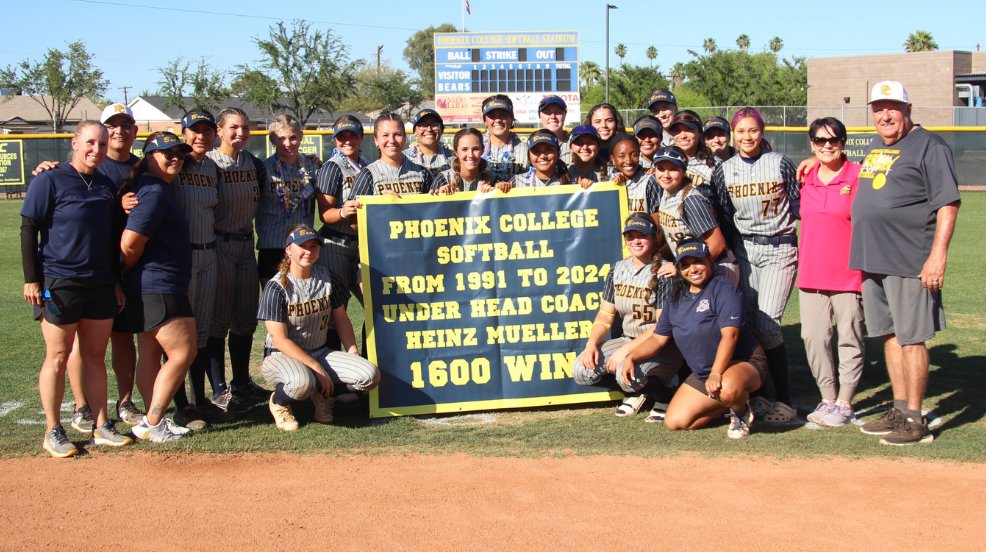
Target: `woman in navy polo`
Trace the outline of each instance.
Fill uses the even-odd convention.
[[[25,278],[24,298],[38,309],[36,316],[43,316],[41,327],[45,343],[45,359],[39,375],[40,397],[47,422],[43,448],[53,457],[64,458],[76,455],[79,450],[68,440],[60,420],[60,409],[64,393],[67,360],[77,334],[83,367],[85,393],[95,416],[96,426],[92,433],[92,444],[122,446],[130,443],[132,439],[119,434],[107,416],[105,353],[114,317],[123,306],[123,296],[117,284],[117,257],[113,224],[115,208],[114,182],[95,170],[107,155],[108,130],[97,121],[87,120],[80,123],[71,142],[73,153],[71,162],[40,174],[31,182],[21,213],[22,258]]]
[[[192,250],[188,223],[169,187],[183,166],[185,157],[192,147],[180,142],[176,135],[166,132],[155,132],[148,137],[144,145],[144,158],[136,165],[122,185],[119,193],[135,192],[139,204],[130,212],[121,240],[124,274],[123,280],[127,298],[127,315],[132,328],[138,333],[139,360],[137,370],[137,383],[148,412],[133,431],[138,438],[155,442],[174,441],[189,431],[163,416],[178,387],[183,384],[188,369],[196,354],[196,326],[188,296],[192,262]],[[163,353],[166,357],[164,364],[159,364]]]
[[[736,439],[748,436],[753,420],[753,413],[749,406],[749,394],[761,387],[766,372],[765,357],[751,330],[746,327],[745,305],[741,291],[734,284],[715,274],[707,246],[700,239],[691,239],[680,242],[676,251],[677,276],[670,297],[662,309],[655,331],[639,341],[624,356],[616,355],[609,361],[621,372],[623,380],[629,378],[634,365],[641,360],[650,358],[673,341],[693,372],[675,394],[667,410],[665,425],[670,430],[695,429],[707,425],[728,412],[732,416],[726,436]]]

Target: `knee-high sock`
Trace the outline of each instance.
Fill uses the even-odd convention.
[[[208,347],[198,349],[197,354],[189,370],[192,392],[197,405],[202,405],[206,399],[205,394],[205,378],[210,362]]]
[[[783,344],[764,352],[766,353],[768,367],[774,387],[777,400],[791,406],[789,375],[789,368],[785,345]]]
[[[249,370],[249,363],[253,339],[252,335],[242,336],[230,332],[228,340],[228,346],[232,371],[232,382],[234,385],[239,384],[245,384],[250,379]]]
[[[218,337],[209,337],[206,348],[208,352],[208,369],[207,373],[213,392],[213,396],[218,395],[225,391],[227,386],[225,372],[225,359],[224,338]]]

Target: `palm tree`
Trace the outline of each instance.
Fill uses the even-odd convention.
[[[783,40],[779,37],[775,37],[771,39],[768,46],[771,52],[776,54],[783,48],[784,44]]]
[[[623,61],[627,53],[627,47],[622,43],[618,43],[614,50],[615,55],[620,58],[620,65],[623,66]]]
[[[717,51],[717,46],[716,42],[713,38],[709,37],[704,40],[703,44],[703,48],[707,54],[711,54]]]
[[[650,67],[653,68],[653,62],[658,55],[658,51],[654,45],[647,47],[645,54],[647,58],[650,62]]]
[[[909,35],[907,40],[904,44],[905,51],[909,52],[935,51],[939,48],[931,33],[921,30],[917,30]]]
[[[741,34],[736,38],[736,43],[740,50],[747,51],[750,45],[750,40],[749,36],[745,34]]]
[[[599,65],[592,61],[584,61],[579,64],[579,70],[582,87],[586,90],[593,84],[597,82],[602,76],[602,71]]]
[[[673,91],[679,85],[683,82],[685,75],[685,65],[681,62],[676,62],[672,67],[670,71],[671,81],[670,86]]]

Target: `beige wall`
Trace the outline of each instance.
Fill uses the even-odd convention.
[[[872,126],[866,104],[871,85],[883,80],[897,80],[902,82],[908,90],[914,108],[913,117],[916,122],[930,126],[949,126],[953,124],[952,110],[947,107],[958,105],[954,84],[955,75],[978,71],[986,71],[986,52],[975,53],[956,51],[927,52],[826,58],[812,58],[808,60],[808,121],[823,116],[841,117],[847,126]],[[849,104],[842,103],[845,96],[850,98]]]

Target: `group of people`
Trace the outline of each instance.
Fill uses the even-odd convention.
[[[814,121],[808,133],[816,159],[799,168],[764,141],[765,120],[757,110],[745,107],[728,120],[678,109],[672,92],[657,89],[630,133],[615,106],[593,106],[583,123],[565,131],[566,103],[559,96],[546,96],[538,107],[542,127],[523,140],[514,133],[513,102],[505,95],[491,95],[481,105],[486,131],[461,128],[446,147],[441,114],[422,109],[409,121],[416,141],[409,147],[403,119],[391,113],[375,119],[372,139],[381,157],[371,163],[360,155],[364,133],[360,120],[347,114],[333,123],[334,152],[324,161],[299,154],[303,127],[291,116],[278,116],[267,128],[276,153],[262,161],[245,150],[251,122],[240,109],[188,111],[181,122],[184,141],[169,132],[148,135],[141,159],[129,153],[137,133],[133,114],[121,103],[108,106],[99,121],[85,121],[76,128],[69,163],[43,163],[29,189],[21,216],[26,299],[36,306],[47,348],[39,384],[47,422],[43,448],[58,458],[78,453],[61,426],[59,410],[67,371],[76,405],[72,426],[100,445],[129,445],[107,414],[104,354],[109,341],[119,393],[118,416],[139,440],[172,441],[208,424],[223,422],[264,398],[279,430],[297,430],[293,404],[311,399],[316,423],[331,423],[334,401],[353,401],[379,383],[379,369],[364,358],[345,308],[352,295],[362,302],[356,217],[362,195],[474,192],[509,192],[512,188],[570,185],[586,188],[605,180],[626,186],[630,213],[623,234],[630,255],[611,269],[589,339],[571,371],[578,384],[616,386],[628,393],[616,414],[630,416],[655,399],[648,421],[662,421],[670,429],[696,429],[729,413],[729,437],[747,436],[755,419],[784,423],[795,418],[781,319],[794,284],[799,288],[804,345],[823,400],[807,418],[820,425],[839,426],[853,419],[852,401],[862,368],[862,326],[864,317],[871,336],[883,337],[895,401],[890,413],[862,427],[892,445],[926,441],[930,435],[919,412],[928,363],[923,344],[939,326],[945,257],[959,202],[950,152],[941,140],[910,122],[910,104],[899,82],[874,86],[871,105],[878,134],[862,167],[845,160],[846,127],[833,117]],[[267,331],[261,372],[273,390],[263,389],[249,377],[252,337],[259,318]],[[833,312],[839,337],[839,371],[831,353]],[[145,414],[130,399],[134,380],[144,400]],[[923,189],[928,199],[907,203],[908,217],[898,214],[902,200],[920,198]],[[225,357],[227,346],[233,378],[226,382]],[[769,377],[773,384],[773,401],[762,393]],[[895,247],[911,247],[905,255],[894,255]],[[187,373],[193,397],[184,394]],[[175,418],[164,415],[174,400]]]

